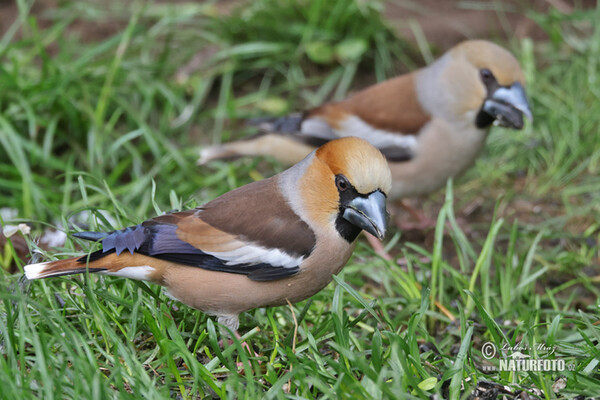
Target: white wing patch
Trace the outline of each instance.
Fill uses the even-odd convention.
[[[347,135],[341,134],[341,135],[334,131],[328,123],[324,120],[318,117],[314,117],[305,120],[302,122],[300,131],[304,134],[311,136],[328,140],[330,140],[341,137]]]
[[[261,246],[249,244],[245,244],[245,245],[234,250],[226,252],[212,252],[204,251],[204,252],[220,259],[226,261],[226,265],[249,264],[256,264],[265,263],[275,267],[292,268],[299,266],[305,258],[303,256],[297,257],[292,256],[278,249],[268,249]]]
[[[380,149],[396,147],[407,149],[414,153],[418,145],[415,135],[406,135],[401,132],[392,132],[375,128],[358,117],[352,115],[345,118],[340,124],[340,129],[334,129],[324,120],[318,117],[314,117],[306,120],[302,123],[301,128],[302,133],[312,136],[329,140],[342,137],[353,136],[361,138],[369,142],[376,147]]]
[[[343,136],[356,136],[368,141],[377,148],[384,148],[395,147],[406,148],[414,151],[417,146],[417,140],[414,135],[405,135],[399,132],[398,133],[377,129],[355,116],[351,116],[341,121],[341,132]]]

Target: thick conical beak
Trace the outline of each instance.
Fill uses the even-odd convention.
[[[533,122],[533,117],[526,96],[524,88],[520,83],[517,82],[509,87],[500,87],[494,91],[490,97],[485,100],[482,108],[486,113],[495,118],[495,124],[498,125],[515,129],[522,129],[524,124],[523,115]]]
[[[357,197],[349,203],[343,214],[343,218],[354,225],[379,238],[380,240],[384,238],[387,226],[387,218],[388,214],[386,209],[385,200],[385,195],[380,191],[375,191],[367,197]]]

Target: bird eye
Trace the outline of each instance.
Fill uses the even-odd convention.
[[[486,83],[491,82],[495,80],[495,78],[492,72],[488,69],[481,69],[480,71],[480,75],[482,79],[482,81]]]
[[[350,185],[350,184],[347,179],[347,178],[342,175],[337,175],[335,179],[336,183],[336,187],[337,187],[339,191],[344,191],[348,189]]]

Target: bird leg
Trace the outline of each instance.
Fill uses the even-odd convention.
[[[241,347],[251,356],[253,355],[259,359],[260,355],[254,351],[250,345],[245,340],[241,341],[241,336],[238,332],[237,330],[233,332],[235,336],[240,342]],[[240,361],[236,363],[236,367],[239,369],[243,369],[244,365],[244,363]],[[262,363],[260,359],[256,360],[260,365]]]
[[[368,242],[374,251],[380,256],[386,260],[392,260],[392,258],[390,254],[385,251],[383,244],[380,240],[371,234],[366,232],[365,231],[365,236]]]
[[[240,342],[240,346],[245,350],[251,355],[258,357],[260,356],[258,353],[254,352],[251,346],[244,340],[242,340],[242,336],[239,334],[237,330],[233,332],[235,336]],[[218,345],[222,348],[224,348],[224,342],[222,338],[220,341],[219,339]],[[229,338],[228,341],[229,345],[233,345],[233,339]]]
[[[254,351],[250,345],[244,340],[242,342],[241,337],[237,330],[233,332],[235,336],[240,342],[241,347],[247,351],[249,353],[247,354],[253,355],[256,357],[260,357],[260,355]]]
[[[241,347],[249,353],[247,354],[253,355],[259,357],[258,353],[254,352],[250,345],[246,341],[242,339],[241,335],[238,333],[239,321],[238,315],[230,314],[223,314],[218,316],[218,323],[228,328],[240,342]],[[223,347],[222,339],[219,344]],[[239,362],[238,367],[242,365]],[[232,341],[230,338],[230,344]]]
[[[253,350],[250,344],[246,340],[242,340],[242,336],[241,336],[236,329],[233,333],[235,337],[239,342],[240,340],[240,345],[250,356],[254,355],[254,357],[260,357],[260,355]],[[240,369],[244,367],[244,363],[240,362],[236,362],[236,367]],[[222,338],[217,344],[222,348],[224,348],[224,340]],[[233,345],[233,339],[229,337],[228,341],[229,345]],[[257,360],[258,364],[262,364],[260,360]]]
[[[422,230],[420,231],[437,228],[437,219],[433,219],[426,216],[424,212],[409,205],[402,201],[398,201],[398,206],[410,214],[417,222],[414,223],[402,221],[398,218],[396,218],[396,224],[397,228],[404,231],[413,230]],[[468,235],[472,233],[471,229],[467,220],[457,215],[455,219],[458,226],[464,233]],[[445,223],[446,229],[452,230],[453,228],[448,220]]]
[[[415,208],[402,201],[397,202],[398,207],[402,209],[411,215],[416,222],[403,222],[396,219],[396,224],[399,229],[404,231],[409,230],[424,230],[433,228],[436,226],[437,220],[427,217],[423,211]]]

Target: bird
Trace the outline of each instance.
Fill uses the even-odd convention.
[[[111,232],[76,232],[73,237],[102,243],[102,248],[83,256],[28,265],[23,269],[27,278],[33,280],[87,272],[148,281],[166,287],[168,296],[207,314],[216,316],[218,322],[228,328],[238,337],[239,314],[255,308],[284,305],[304,300],[323,289],[344,266],[353,252],[357,236],[364,230],[380,238],[385,236],[388,218],[386,199],[391,187],[391,173],[384,157],[379,150],[361,138],[347,137],[331,141],[316,149],[294,166],[269,178],[247,184],[224,194],[198,208],[161,215],[127,228]]]
[[[495,125],[519,130],[523,128],[525,118],[533,120],[525,89],[525,77],[519,63],[511,53],[500,46],[486,40],[467,40],[456,45],[428,66],[368,87],[341,101],[327,103],[307,111],[278,118],[264,118],[253,121],[261,132],[245,139],[203,148],[198,163],[204,165],[214,160],[234,158],[244,156],[270,156],[285,164],[293,164],[321,144],[339,137],[352,136],[363,138],[381,150],[388,160],[393,180],[392,190],[389,194],[390,201],[427,195],[443,187],[448,179],[459,175],[472,166],[483,148],[491,126]]]

